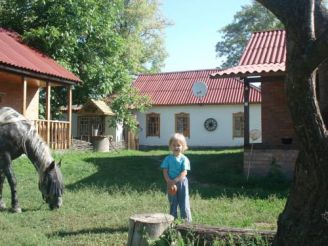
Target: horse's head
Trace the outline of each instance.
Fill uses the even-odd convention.
[[[41,175],[39,183],[39,188],[42,194],[43,199],[48,203],[50,209],[55,209],[59,208],[62,204],[62,198],[64,187],[62,175],[60,169],[60,163],[57,164],[53,161],[46,169],[42,175]]]

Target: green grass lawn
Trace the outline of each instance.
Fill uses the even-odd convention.
[[[66,185],[63,207],[55,211],[50,211],[42,201],[38,187],[37,174],[33,167],[25,156],[15,161],[14,168],[17,178],[19,199],[23,212],[19,214],[12,214],[8,210],[0,212],[0,245],[125,245],[128,234],[128,223],[129,217],[137,213],[168,212],[168,204],[165,192],[165,185],[159,165],[161,161],[169,152],[165,150],[147,151],[129,151],[125,150],[118,153],[70,152],[55,153],[55,159],[62,159],[62,170]],[[288,190],[288,183],[277,181],[273,178],[252,179],[247,182],[242,174],[242,149],[231,149],[229,150],[190,150],[185,154],[190,158],[192,170],[189,174],[193,223],[229,227],[238,227],[258,229],[275,229],[277,217],[284,207]],[[6,181],[4,189],[4,198],[8,206],[10,202],[9,186]]]

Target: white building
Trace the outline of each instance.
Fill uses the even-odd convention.
[[[218,72],[218,70],[204,70],[162,73],[147,75],[139,75],[134,84],[135,88],[139,89],[141,94],[150,96],[152,103],[152,107],[147,112],[141,113],[137,112],[137,119],[140,125],[139,140],[140,147],[161,146],[167,146],[170,136],[175,132],[182,132],[187,138],[187,142],[190,147],[210,147],[243,146],[244,128],[243,82],[234,78],[211,79],[209,75]],[[259,88],[252,86],[249,94],[250,108],[250,129],[257,129],[261,131],[261,92]],[[206,85],[205,96],[201,98],[197,98],[194,94],[192,89],[195,82],[201,82]],[[260,142],[261,138],[255,141]]]

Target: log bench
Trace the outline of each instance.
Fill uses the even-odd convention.
[[[267,230],[255,230],[251,229],[233,228],[226,228],[210,226],[205,225],[187,224],[180,224],[175,227],[177,231],[179,231],[184,238],[191,237],[195,240],[196,239],[203,244],[200,245],[207,245],[206,242],[208,242],[210,246],[211,244],[209,243],[216,239],[223,239],[228,241],[232,238],[236,239],[240,238],[249,239],[256,238],[260,238],[270,243],[272,242],[275,235],[277,231]]]
[[[259,241],[264,242],[268,244],[272,244],[276,232],[271,230],[260,230],[236,228],[227,228],[193,224],[179,224],[172,228],[179,232],[185,240],[189,239],[189,242],[193,242],[197,245],[212,245],[213,240],[223,240],[227,242],[246,242],[251,242],[255,243]],[[170,233],[167,230],[173,222],[174,217],[168,214],[158,213],[151,213],[149,214],[137,214],[130,217],[129,221],[128,246],[145,246],[149,245],[149,240],[156,240],[164,233]]]

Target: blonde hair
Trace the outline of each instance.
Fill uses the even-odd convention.
[[[169,143],[169,148],[171,149],[173,142],[175,141],[179,142],[182,146],[182,152],[186,151],[188,148],[186,139],[183,134],[177,133],[176,133],[170,138]]]

